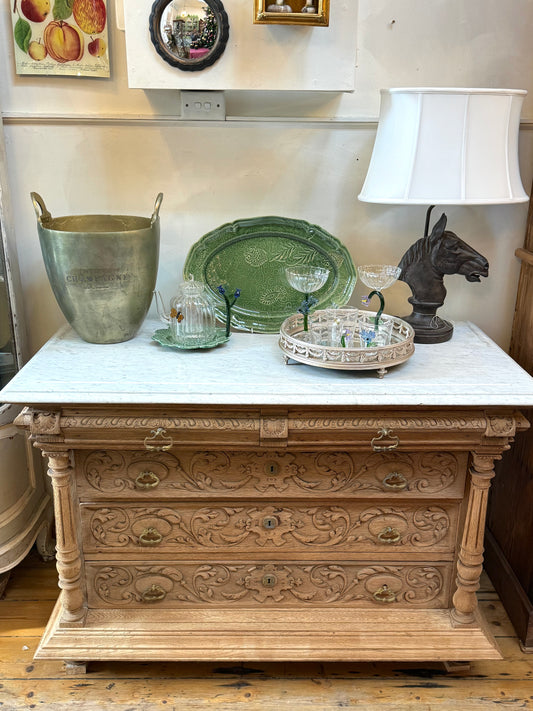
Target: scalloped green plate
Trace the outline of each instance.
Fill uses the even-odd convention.
[[[337,239],[320,227],[301,220],[272,216],[239,220],[224,225],[206,234],[192,246],[185,263],[183,273],[207,284],[217,305],[216,312],[219,319],[225,322],[225,303],[216,288],[221,284],[231,295],[237,287],[242,292],[232,309],[232,326],[240,330],[264,333],[277,333],[285,319],[296,312],[303,299],[303,294],[294,290],[288,283],[285,274],[285,267],[300,265],[311,265],[329,268],[330,274],[326,283],[314,296],[318,299],[315,309],[322,309],[334,306],[343,307],[349,300],[356,282],[356,271],[351,257],[345,246]]]
[[[175,342],[172,337],[170,328],[157,329],[152,336],[152,340],[157,342],[163,346],[183,350],[192,350],[213,348],[226,342],[229,340],[229,336],[226,336],[225,328],[217,328],[214,338],[201,344],[189,345],[180,345]]]

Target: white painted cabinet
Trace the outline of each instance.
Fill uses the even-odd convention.
[[[51,496],[41,456],[32,446],[26,437],[11,423],[22,408],[0,402],[0,597],[5,590],[11,569],[23,559],[35,542],[43,558],[48,559],[54,555],[54,547],[51,535],[53,519]],[[13,377],[24,361],[25,341],[16,255],[12,241],[12,220],[10,215],[5,168],[5,157],[2,128],[0,123],[0,389]]]

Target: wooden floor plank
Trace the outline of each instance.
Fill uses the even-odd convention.
[[[53,601],[33,601],[29,604],[27,601],[21,602],[14,600],[4,600],[0,602],[0,636],[34,636],[42,634],[42,631],[53,610],[54,605]]]
[[[472,662],[468,672],[446,672],[442,663],[382,663],[378,665],[369,663],[331,663],[327,664],[311,663],[291,663],[284,666],[277,663],[249,663],[240,665],[196,663],[91,662],[89,667],[90,679],[198,679],[219,674],[227,678],[249,677],[276,678],[280,675],[289,678],[317,676],[334,680],[343,679],[370,679],[378,676],[391,679],[400,679],[408,676],[427,679],[444,677],[448,679],[461,678],[486,678],[511,680],[533,680],[532,662],[524,655],[522,659],[495,661]],[[14,650],[11,658],[6,661],[0,660],[3,678],[33,679],[74,678],[67,674],[61,661],[49,661],[33,660],[31,648],[25,652],[19,649]],[[87,678],[85,674],[79,673],[78,678]],[[3,650],[2,657],[10,656]],[[13,657],[18,657],[18,661],[13,661]],[[11,649],[6,645],[8,654]]]
[[[321,704],[347,702],[350,706],[356,704],[387,704],[406,705],[418,703],[436,707],[449,704],[448,708],[464,709],[468,703],[484,703],[489,707],[497,703],[500,709],[507,705],[525,709],[531,708],[531,681],[479,679],[462,679],[461,683],[444,677],[432,679],[406,677],[392,680],[383,677],[368,679],[339,679],[334,681],[320,677],[288,678],[281,676],[271,679],[247,677],[234,680],[216,677],[185,679],[164,679],[104,680],[93,679],[90,675],[85,679],[6,680],[1,693],[14,704],[18,698],[27,703],[28,697],[38,706],[46,708],[68,700],[72,703],[79,701],[92,702],[95,709],[131,701],[152,702],[168,709],[173,704],[185,709],[191,704],[203,702],[234,704],[254,704],[258,709],[278,699],[282,708],[298,709],[307,704],[321,708]]]
[[[502,637],[514,637],[516,633],[500,601],[498,598],[488,601],[479,599],[478,603],[485,619],[489,625],[489,628],[493,636],[498,639]]]
[[[441,663],[321,663],[317,662],[267,663],[156,663],[92,662],[86,674],[68,675],[61,661],[32,660],[57,596],[55,568],[53,564],[41,564],[32,554],[13,573],[4,600],[0,602],[0,711],[18,711],[30,708],[65,711],[95,711],[110,706],[115,711],[191,711],[211,708],[222,711],[330,711],[351,707],[365,711],[508,711],[533,709],[533,656],[522,653],[515,633],[488,579],[484,574],[478,597],[481,608],[504,656],[502,661],[473,661],[468,671],[446,672]]]
[[[40,601],[55,601],[60,593],[57,584],[57,575],[54,563],[40,563],[36,561],[37,569],[34,571],[30,569],[22,568],[20,574],[17,568],[17,573],[11,576],[5,592],[4,601],[19,600],[34,601],[38,599]],[[36,585],[36,574],[38,577],[39,583],[38,588]]]

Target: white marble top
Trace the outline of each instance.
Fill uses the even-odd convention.
[[[162,347],[151,339],[152,333],[162,325],[157,321],[147,319],[136,339],[120,344],[101,345],[85,343],[66,326],[35,355],[0,393],[0,402],[31,404],[148,404],[311,405],[355,405],[500,406],[533,407],[533,379],[477,327],[469,323],[456,324],[453,338],[445,343],[434,345],[416,345],[415,353],[408,361],[390,369],[383,379],[379,379],[374,371],[337,371],[299,364],[286,366],[276,335],[234,333],[226,344],[212,350],[184,351]]]

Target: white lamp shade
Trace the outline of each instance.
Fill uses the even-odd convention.
[[[376,139],[366,179],[358,199],[368,202],[395,204],[496,204],[524,202],[528,200],[520,178],[518,158],[518,139],[521,108],[526,91],[500,89],[403,88],[382,90],[380,115]]]

